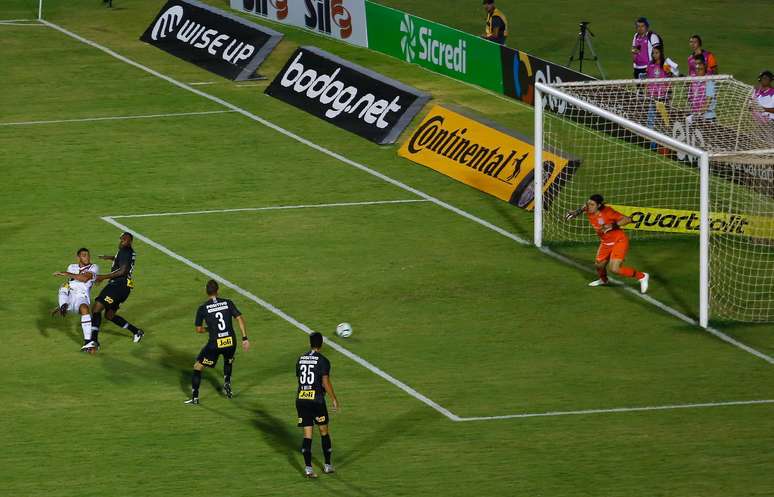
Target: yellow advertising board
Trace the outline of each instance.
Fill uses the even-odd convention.
[[[498,127],[491,123],[436,105],[430,111],[422,122],[400,148],[399,155],[419,164],[423,165],[512,204],[531,210],[534,203],[534,147],[530,139]],[[561,182],[556,180],[561,176],[563,182],[569,179],[579,162],[558,152],[544,150],[544,191],[547,200],[553,198]]]
[[[696,234],[699,234],[699,211],[611,205],[613,209],[631,218],[633,223],[625,225],[623,229],[632,230]],[[774,239],[774,218],[770,217],[728,213],[710,213],[710,234],[734,235],[758,238]]]

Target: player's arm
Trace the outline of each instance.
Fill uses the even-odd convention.
[[[340,405],[334,391],[329,375],[325,374],[322,378],[322,384],[325,391],[327,395],[331,398],[332,402],[333,410],[337,412],[340,408]]]
[[[120,277],[128,275],[129,271],[129,264],[122,264],[119,268],[112,272],[107,274],[97,275],[95,281],[96,283],[106,280]]]
[[[80,282],[87,282],[93,279],[95,276],[93,272],[75,273],[67,272],[57,272],[52,275],[59,277],[66,277],[74,279]]]
[[[195,321],[195,332],[201,334],[207,332],[203,325],[204,321],[204,309],[200,306],[197,310]]]
[[[565,221],[569,221],[574,219],[581,214],[585,212],[587,208],[586,204],[584,204],[584,205],[572,211],[567,212],[565,215]]]
[[[243,315],[239,314],[241,315],[235,316],[240,329],[242,338],[242,347],[245,352],[249,350],[250,344],[246,331],[246,326],[245,321]]]
[[[623,214],[616,212],[617,215],[615,220],[609,224],[605,224],[602,228],[603,233],[606,233],[610,231],[615,229],[619,229],[628,224],[632,222],[631,217],[623,215]]]

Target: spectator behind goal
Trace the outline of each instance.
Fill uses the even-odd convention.
[[[771,86],[774,79],[774,74],[769,69],[761,72],[758,78],[759,86],[754,89],[753,98],[762,109],[756,109],[755,115],[763,122],[767,122],[774,125],[774,87]]]
[[[644,79],[647,75],[647,68],[651,58],[652,51],[654,47],[663,47],[663,42],[661,37],[656,33],[651,31],[648,19],[644,17],[639,17],[635,22],[636,31],[632,41],[631,53],[633,64],[633,77],[636,79]]]
[[[706,63],[706,74],[709,75],[718,74],[718,68],[716,58],[712,52],[705,50],[702,46],[702,39],[698,34],[694,34],[689,39],[689,44],[691,51],[688,57],[688,76],[697,76],[694,56],[699,55],[703,56]]]
[[[717,104],[717,98],[715,81],[691,81],[689,89],[689,103],[692,116],[704,119],[708,121],[714,121],[716,117],[715,109]],[[706,62],[702,54],[693,56],[696,69],[696,76],[706,76]]]

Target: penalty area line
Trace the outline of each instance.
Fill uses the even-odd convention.
[[[457,214],[522,245],[531,246],[531,242],[503,228],[386,175],[307,139],[223,99],[200,90],[124,56],[113,50],[41,18],[40,22],[72,38],[101,51],[125,63],[157,77],[173,85],[221,105],[287,137],[375,177]],[[708,327],[707,331],[721,340],[774,365],[774,359],[716,330],[711,331]],[[695,324],[694,320],[661,302],[633,291],[632,295],[637,295],[647,302],[678,317],[682,315],[684,321]],[[556,259],[563,260],[559,257],[552,256]],[[543,252],[550,255],[554,252]]]
[[[669,410],[716,407],[751,405],[774,404],[774,399],[766,399],[762,400],[734,401],[685,404],[655,406],[631,407],[566,411],[559,411],[539,413],[530,413],[495,416],[469,417],[462,417],[458,420],[462,422],[469,421],[485,421],[526,418],[541,417],[550,417],[574,415],[602,414]]]
[[[104,221],[122,230],[131,232],[135,238],[144,242],[170,257],[217,281],[248,299],[307,334],[312,334],[314,330],[268,302],[217,274],[173,251],[165,246],[118,222],[110,216],[100,218]],[[361,357],[326,337],[325,342],[328,346],[374,373],[418,400],[422,402],[453,421],[459,421],[461,418],[450,411],[374,365]]]
[[[106,216],[112,219],[129,218],[163,217],[170,216],[198,215],[218,213],[249,212],[304,209],[341,207],[358,206],[383,205],[396,204],[419,203],[427,202],[427,200],[421,199],[405,199],[403,200],[367,201],[360,202],[312,204],[261,207],[251,208],[241,208],[210,210],[175,212],[138,214]]]

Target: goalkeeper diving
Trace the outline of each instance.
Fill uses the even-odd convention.
[[[569,221],[584,213],[600,239],[600,244],[596,256],[595,265],[599,278],[588,285],[592,287],[608,285],[608,269],[615,274],[635,279],[639,282],[641,293],[647,293],[649,282],[649,274],[623,265],[629,246],[629,239],[621,228],[632,222],[631,218],[620,213],[605,204],[602,195],[594,194],[589,197],[585,204],[574,211],[568,212],[565,216],[565,221]]]

